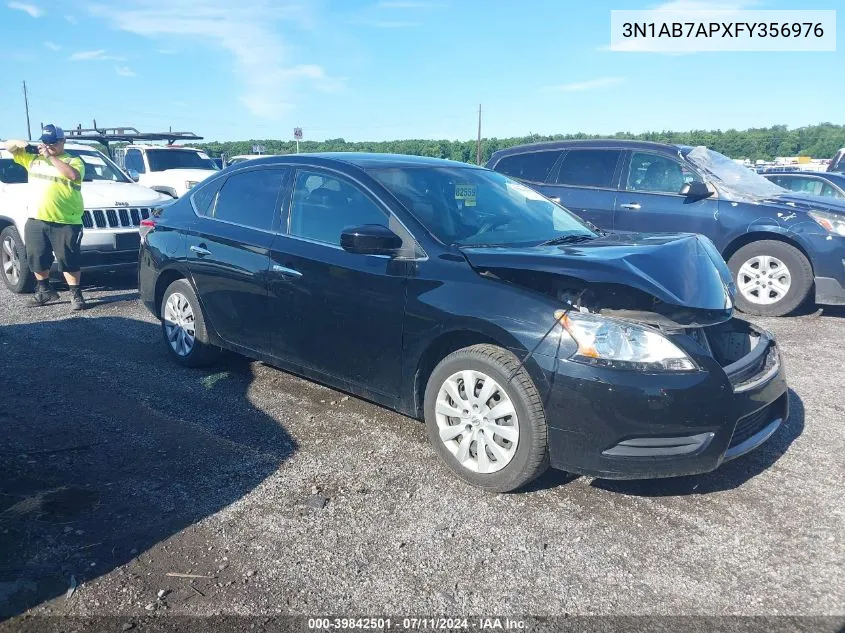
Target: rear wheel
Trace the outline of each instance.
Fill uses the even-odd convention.
[[[547,428],[544,407],[533,380],[511,352],[497,346],[484,344],[461,349],[447,356],[435,368],[426,386],[424,410],[429,439],[441,460],[454,474],[476,487],[495,492],[513,491],[532,481],[548,468]]]
[[[16,228],[8,225],[0,234],[0,269],[2,273],[3,282],[10,291],[17,294],[29,292],[34,288],[34,277],[27,264],[25,247]]]
[[[197,367],[211,364],[219,355],[220,349],[210,344],[201,306],[189,282],[183,278],[170,283],[164,294],[161,306],[161,325],[165,347],[172,358],[184,366]]]
[[[771,240],[763,240],[751,243],[741,248],[729,259],[728,264],[737,285],[736,305],[742,312],[760,316],[783,316],[792,312],[807,300],[813,285],[813,272],[810,263],[800,250],[787,243]]]

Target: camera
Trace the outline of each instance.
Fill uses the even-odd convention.
[[[37,146],[33,144],[27,144],[25,148],[26,153],[33,154],[39,154],[39,151]]]

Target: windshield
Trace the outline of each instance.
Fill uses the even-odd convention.
[[[83,161],[85,170],[84,181],[106,181],[126,183],[132,182],[114,163],[102,154],[94,150],[88,150],[66,149],[65,151],[71,155],[79,158]]]
[[[367,172],[382,184],[442,243],[462,245],[533,245],[564,236],[596,236],[583,222],[567,210],[551,202],[533,190],[497,172],[480,169],[457,167],[373,168]]]
[[[216,166],[209,156],[203,152],[195,150],[173,149],[157,149],[146,151],[150,167],[150,171],[156,172],[171,169],[192,169],[217,170]]]
[[[711,177],[717,187],[730,198],[742,198],[763,199],[785,194],[787,190],[775,184],[754,171],[735,162],[726,156],[700,145],[688,151],[685,156],[690,162]]]

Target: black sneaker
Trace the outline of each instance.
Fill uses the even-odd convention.
[[[59,293],[50,286],[45,287],[38,287],[30,303],[35,306],[42,306],[52,301],[59,299]]]
[[[86,303],[80,289],[73,289],[71,296],[71,309],[74,311],[78,311],[82,310],[86,308]]]

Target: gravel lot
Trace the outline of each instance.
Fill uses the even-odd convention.
[[[760,322],[780,337],[792,390],[792,418],[764,447],[705,476],[646,482],[614,482],[571,477],[551,471],[526,493],[490,495],[456,482],[438,463],[419,422],[255,362],[233,357],[212,370],[182,370],[165,357],[157,324],[138,301],[130,278],[89,278],[102,286],[88,292],[91,309],[72,316],[67,302],[40,309],[26,308],[23,299],[0,288],[0,431],[0,615],[51,614],[140,616],[147,614],[523,614],[744,614],[845,615],[845,349],[845,309]]]

